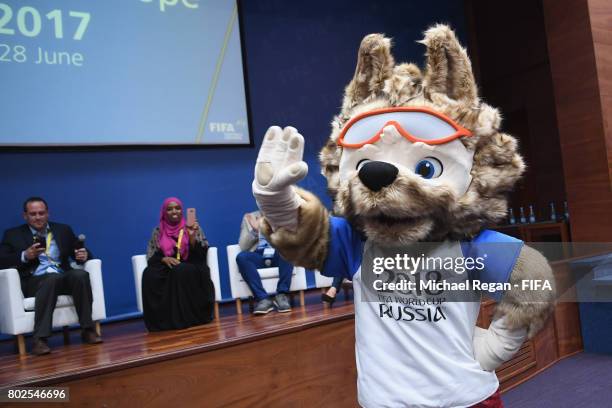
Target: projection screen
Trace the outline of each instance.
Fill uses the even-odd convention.
[[[207,145],[238,145],[250,143],[246,88],[243,67],[237,0],[0,0],[0,146]]]

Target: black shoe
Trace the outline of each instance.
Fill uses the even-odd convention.
[[[51,352],[51,349],[48,347],[46,338],[34,338],[31,353],[38,356],[48,354]]]
[[[329,307],[332,307],[336,299],[336,297],[332,297],[328,295],[325,293],[324,292],[321,296],[321,300],[324,302],[328,303]]]
[[[81,334],[82,340],[84,343],[89,344],[97,344],[102,343],[102,339],[98,335],[94,329],[88,328],[90,329],[83,329]]]

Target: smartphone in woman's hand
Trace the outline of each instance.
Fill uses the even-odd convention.
[[[196,209],[194,208],[188,208],[187,210],[186,225],[187,227],[191,227],[195,225],[196,219]]]

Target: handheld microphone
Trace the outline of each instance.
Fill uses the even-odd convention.
[[[84,234],[80,234],[78,237],[78,238],[74,245],[74,249],[76,250],[85,248],[85,243],[86,237]]]

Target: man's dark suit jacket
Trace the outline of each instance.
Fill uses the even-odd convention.
[[[5,231],[0,247],[0,269],[15,268],[19,271],[22,281],[32,275],[39,264],[38,258],[26,263],[21,262],[21,253],[33,244],[33,235],[28,225],[25,224]],[[74,258],[74,251],[77,238],[71,228],[71,227],[65,224],[49,222],[49,228],[58,247],[60,252],[60,267],[65,271],[71,269],[69,258]],[[93,259],[92,254],[88,251],[88,260]]]

